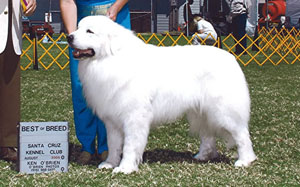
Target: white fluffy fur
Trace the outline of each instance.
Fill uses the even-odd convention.
[[[238,147],[238,159],[234,166],[249,166],[256,158],[249,135],[248,125],[250,110],[250,100],[246,80],[234,56],[223,50],[210,46],[189,46],[159,47],[146,44],[136,37],[133,33],[103,16],[91,16],[83,19],[79,24],[79,29],[71,34],[74,38],[71,46],[81,49],[93,48],[96,55],[92,57],[80,59],[79,68],[79,74],[88,104],[93,110],[104,122],[107,129],[109,153],[107,160],[99,165],[99,168],[114,168],[113,172],[131,173],[138,170],[138,165],[141,161],[144,150],[146,145],[150,127],[159,124],[164,124],[175,120],[185,114],[190,124],[190,131],[201,136],[201,147],[195,157],[200,160],[209,160],[218,156],[215,143],[217,135],[223,138],[230,144]]]

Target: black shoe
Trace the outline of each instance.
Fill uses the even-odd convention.
[[[0,159],[2,160],[14,162],[17,162],[18,157],[17,154],[17,148],[9,147],[0,147]]]

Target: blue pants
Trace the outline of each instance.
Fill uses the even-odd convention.
[[[74,121],[75,125],[76,135],[79,141],[82,145],[82,151],[86,151],[92,154],[96,153],[95,152],[95,141],[97,135],[97,144],[98,154],[108,150],[106,139],[106,130],[102,121],[96,116],[92,112],[90,108],[88,108],[84,97],[82,91],[82,86],[79,79],[78,72],[78,60],[74,59],[72,53],[73,49],[69,48],[70,64],[71,83],[72,91],[72,96],[74,115]]]
[[[90,108],[88,108],[84,97],[82,91],[82,86],[79,79],[78,72],[78,60],[74,59],[72,53],[73,49],[69,48],[70,66],[71,82],[72,92],[72,96],[74,115],[74,121],[75,125],[76,135],[79,141],[82,145],[82,151],[86,151],[92,154],[96,153],[95,152],[95,141],[97,136],[97,150],[100,155],[103,151],[108,151],[106,136],[106,130],[104,125],[102,121],[96,116],[92,112]],[[130,17],[128,5],[125,5],[122,10],[118,14],[116,22],[122,25],[126,28],[130,29],[131,25],[130,24]],[[88,15],[82,15],[80,11],[78,15],[79,20]]]

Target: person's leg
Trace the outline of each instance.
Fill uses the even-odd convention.
[[[200,45],[201,44],[200,41],[201,43],[199,34],[193,34],[192,39],[193,37],[192,42],[192,44],[195,45]]]
[[[203,40],[198,42],[200,42],[204,41],[204,44],[207,45],[213,45],[217,40],[217,36],[212,34],[213,33],[201,33],[203,34],[198,34],[200,35],[198,36]],[[197,39],[200,40],[199,38]]]
[[[239,41],[240,39],[241,41],[237,44],[235,53],[238,54],[242,53],[244,51],[244,47],[246,50],[247,44],[247,40],[245,37],[242,41],[241,38],[245,36],[246,32],[246,28],[247,14],[241,14],[243,15],[239,15],[233,18],[233,33],[234,37]]]
[[[70,68],[71,78],[72,96],[74,115],[74,121],[75,125],[76,135],[79,141],[82,145],[82,150],[83,154],[81,159],[83,164],[91,158],[91,154],[95,154],[95,144],[96,136],[97,134],[98,152],[100,155],[103,151],[107,151],[106,131],[103,123],[98,117],[94,115],[90,108],[87,106],[86,101],[84,97],[81,83],[79,79],[78,72],[78,60],[75,60],[72,55],[72,49],[70,49]]]
[[[2,54],[0,54],[0,159],[11,161],[17,161],[17,152],[16,152],[18,132],[17,127],[20,121],[20,63],[20,56],[15,53],[13,46],[12,39],[11,31],[12,25],[12,13],[13,12],[9,11],[9,25],[8,38],[6,48]],[[12,4],[10,0],[9,5],[9,10],[13,9],[12,8]]]
[[[14,50],[11,43],[10,45],[1,56],[0,65],[0,125],[0,147],[17,147],[17,126],[20,121],[20,72],[19,61],[20,57],[14,53]]]
[[[68,49],[70,50],[70,68],[71,80],[72,96],[74,115],[74,121],[76,133],[76,135],[79,141],[82,145],[82,151],[85,151],[91,153],[89,154],[94,154],[95,152],[95,141],[97,129],[97,125],[94,121],[94,115],[93,115],[91,110],[87,107],[86,102],[83,96],[82,91],[82,86],[79,79],[78,74],[78,60],[75,60],[72,55],[72,49]]]
[[[97,124],[97,151],[100,156],[102,160],[106,160],[108,148],[107,141],[107,134],[106,129],[103,122],[100,119],[96,117],[94,119]]]
[[[246,26],[247,18],[247,14],[242,14],[240,17],[239,30],[240,38],[244,37],[246,34]],[[242,53],[247,47],[247,39],[246,37],[241,41],[241,44],[243,47],[241,50]]]
[[[238,27],[238,19],[239,18],[235,17],[233,19],[232,17],[231,29],[233,37],[237,40],[239,40]],[[239,43],[234,42],[236,43],[235,52],[237,51],[239,44]]]

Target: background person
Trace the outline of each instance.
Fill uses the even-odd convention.
[[[241,54],[247,47],[247,40],[246,36],[243,40],[240,39],[246,35],[246,26],[248,15],[248,9],[250,8],[251,4],[251,0],[226,0],[229,6],[230,10],[230,12],[227,18],[227,22],[231,23],[231,27],[232,33],[235,38],[237,41],[242,40],[236,45],[235,49],[236,49],[234,53],[237,55]],[[242,53],[245,54],[247,53]]]
[[[185,23],[186,23],[193,20],[194,14],[193,16],[192,11],[190,5],[192,5],[194,2],[194,0],[188,0],[188,1],[184,6],[183,11],[183,15]]]
[[[192,12],[190,4],[191,6],[194,2],[194,0],[188,0],[188,2],[184,5],[183,12],[184,21],[187,27],[186,28],[186,33],[190,35],[191,34],[193,34],[190,32],[190,28],[189,28],[192,24],[194,16],[194,14]]]
[[[20,0],[1,0],[0,7],[0,82],[0,159],[16,162],[17,158],[17,139],[18,135],[17,126],[20,121],[20,59],[22,44],[22,26],[21,19],[22,9]],[[23,13],[25,16],[29,16],[36,10],[36,0],[26,0],[28,4]]]
[[[70,64],[72,95],[74,114],[74,118],[76,134],[79,141],[82,145],[82,151],[79,157],[78,162],[81,164],[88,164],[95,152],[95,140],[97,135],[97,151],[103,161],[106,159],[108,150],[106,137],[106,130],[102,121],[92,113],[92,111],[88,108],[85,100],[82,94],[82,87],[78,75],[78,60],[73,59],[72,50],[73,49],[69,48]],[[111,19],[129,29],[130,29],[130,16],[128,4],[128,0],[60,0],[61,13],[67,33],[69,34],[77,29],[77,23],[84,17],[91,15],[107,15]]]
[[[211,45],[215,43],[217,39],[217,34],[212,24],[209,22],[205,20],[201,17],[200,16],[196,16],[194,19],[195,27],[196,27],[196,31],[194,35],[193,34],[193,39],[192,43],[195,45],[199,45],[204,39],[205,41],[205,43]],[[202,41],[201,40],[202,38]]]

